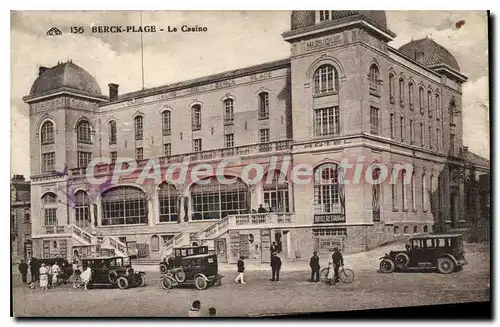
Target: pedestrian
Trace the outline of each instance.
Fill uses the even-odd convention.
[[[47,273],[48,271],[46,267],[45,268],[45,263],[42,263],[41,267],[39,268],[40,284],[40,288],[44,290],[48,289],[47,288],[48,282],[48,277]]]
[[[241,284],[246,284],[246,282],[244,280],[244,269],[245,271],[244,262],[244,257],[242,256],[241,255],[237,263],[237,270],[238,274],[235,280],[236,283],[241,282]]]
[[[319,280],[320,269],[319,258],[316,251],[315,252],[314,250],[313,255],[310,260],[311,276],[310,282],[318,282]]]
[[[80,273],[81,275],[80,267],[77,260],[75,259],[73,262],[73,275],[74,283],[73,288],[79,288],[80,286],[78,284],[80,280]]]
[[[258,209],[257,212],[260,213],[267,213],[267,210],[262,206],[264,205],[260,204]]]
[[[271,265],[270,263],[272,270],[272,277],[271,281],[274,281],[279,282],[279,274],[281,267],[281,260],[278,255],[274,252],[273,251],[271,258]]]
[[[277,253],[278,251],[278,246],[276,242],[277,241],[273,241],[271,246],[270,248],[271,254],[273,253]]]
[[[37,274],[39,267],[37,267],[37,265],[36,258],[32,258],[30,261],[30,263],[31,279],[32,282],[36,282],[38,280],[37,278]]]
[[[61,271],[59,266],[56,261],[54,264],[51,269],[52,271],[52,287],[54,288],[57,286],[58,282],[58,276],[60,275],[60,271]]]
[[[334,276],[334,266],[332,262],[329,262],[328,267],[327,282],[332,285],[335,285]]]
[[[50,263],[47,263],[46,267],[47,271],[47,282],[48,288],[51,288],[52,286],[52,276],[53,276],[52,272],[52,268]]]
[[[86,265],[83,270],[80,276],[81,279],[84,285],[84,290],[86,291],[88,290],[87,286],[91,279],[92,272],[91,268],[87,265]]]
[[[20,274],[21,272],[22,277],[22,281],[23,283],[27,283],[27,279],[28,265],[23,261],[25,260],[21,260],[21,261],[18,267]]]
[[[193,302],[188,314],[189,317],[201,317],[201,302],[198,300],[193,301]]]
[[[334,283],[339,282],[339,270],[340,266],[344,266],[343,256],[342,255],[337,247],[336,246],[333,250],[332,258],[332,262],[334,266],[334,271],[335,275],[334,279]]]
[[[214,307],[210,307],[209,310],[209,317],[215,317],[216,315],[216,309]]]

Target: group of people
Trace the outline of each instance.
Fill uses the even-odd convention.
[[[207,314],[202,311],[201,303],[199,300],[195,300],[192,304],[190,310],[189,308],[188,316],[191,317],[203,317],[207,316]],[[216,315],[216,310],[214,307],[210,307],[208,310],[208,317],[215,317]]]
[[[339,281],[339,268],[344,265],[343,257],[338,248],[333,248],[332,261],[329,262],[328,267],[327,282],[334,285]],[[315,251],[312,256],[309,263],[311,270],[311,275],[310,282],[319,282],[320,276],[320,268],[319,257]]]
[[[275,241],[271,247],[271,253],[270,264],[272,272],[272,276],[271,281],[279,283],[279,276],[282,264],[280,257],[277,254]],[[237,276],[235,280],[236,283],[247,284],[244,280],[244,274],[245,268],[244,261],[244,257],[241,255],[237,263]]]

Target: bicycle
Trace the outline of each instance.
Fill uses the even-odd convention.
[[[344,268],[344,266],[341,266],[338,273],[340,281],[346,284],[351,284],[354,280],[354,274],[353,270]],[[328,274],[328,268],[322,268],[320,272],[320,277],[321,281],[326,283]]]

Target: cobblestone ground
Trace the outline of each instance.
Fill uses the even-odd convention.
[[[211,306],[215,307],[219,316],[249,316],[270,314],[354,310],[478,301],[489,301],[489,269],[474,270],[469,266],[461,272],[445,275],[434,273],[404,273],[382,274],[372,270],[357,270],[355,280],[352,284],[339,284],[332,286],[307,282],[309,271],[282,272],[282,283],[278,284],[269,281],[269,273],[264,271],[249,271],[246,276],[247,285],[234,284],[235,271],[221,272],[225,277],[221,286],[201,291],[194,289],[175,289],[168,291],[160,290],[157,273],[148,273],[148,283],[147,287],[124,290],[114,289],[98,289],[86,291],[65,286],[45,291],[39,289],[31,290],[24,286],[16,286],[13,290],[13,303],[15,316],[53,316],[57,317],[80,316],[186,316],[190,305],[195,300],[200,300],[205,311]]]

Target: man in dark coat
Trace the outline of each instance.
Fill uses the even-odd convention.
[[[344,265],[343,258],[343,257],[338,248],[334,248],[333,251],[334,251],[332,255],[332,262],[334,265],[334,283],[338,282],[339,280],[339,267]]]
[[[32,258],[30,262],[30,268],[32,280],[30,281],[34,282],[38,281],[39,268],[40,268],[38,261],[36,258]]]
[[[316,251],[313,254],[313,255],[310,260],[311,276],[310,282],[318,282],[319,280],[320,269],[319,258]]]
[[[277,253],[278,251],[278,246],[276,242],[274,242],[276,241],[272,242],[272,244],[270,248],[271,254],[273,253]]]
[[[277,255],[276,253],[272,253],[271,259],[271,263],[270,263],[272,270],[272,277],[271,281],[274,281],[279,282],[279,274],[281,267],[281,259]]]
[[[28,267],[24,260],[21,260],[21,262],[18,267],[20,272],[22,276],[22,279],[23,283],[27,283],[27,277]]]
[[[257,212],[260,213],[267,213],[266,209],[264,208],[262,204],[260,204],[260,205]]]

